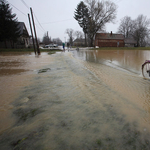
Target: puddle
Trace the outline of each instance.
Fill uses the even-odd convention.
[[[28,70],[22,69],[0,69],[0,76],[8,75],[12,75],[19,74],[25,72],[29,71]]]

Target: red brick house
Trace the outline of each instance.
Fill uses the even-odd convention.
[[[110,33],[97,33],[95,37],[95,46],[102,47],[124,47],[125,43],[124,45],[124,36],[121,34],[113,34],[112,32]]]

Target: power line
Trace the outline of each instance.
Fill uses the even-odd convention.
[[[39,28],[39,25],[35,23],[36,27],[38,27],[44,34],[45,30],[44,29],[42,30],[40,26]]]
[[[24,5],[29,9],[30,7],[23,1],[25,0],[21,0]]]
[[[44,32],[46,31],[44,29],[38,20],[34,12],[33,12],[37,22],[38,22],[39,26],[41,27]],[[23,4],[28,8],[26,9],[30,9],[30,8],[24,0],[21,0]]]
[[[33,12],[38,23],[43,30],[45,33],[45,31],[41,24],[38,20],[34,12]]]
[[[9,2],[11,5],[24,15],[27,16],[27,15],[20,10],[12,4]]]
[[[41,24],[46,24],[57,23],[67,21],[72,20],[74,19],[68,19],[64,20],[62,20],[51,22],[43,23]]]

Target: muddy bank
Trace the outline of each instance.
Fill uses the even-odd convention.
[[[28,59],[28,67],[25,65],[19,66],[18,69],[29,69],[29,71],[23,72],[15,76],[7,75],[7,78],[9,77],[22,82],[21,87],[16,83],[15,88],[16,93],[10,102],[11,107],[9,115],[5,114],[7,116],[7,120],[12,119],[12,121],[8,127],[1,131],[0,136],[0,149],[35,149],[39,150],[54,149],[111,149],[150,149],[150,143],[149,139],[150,133],[149,121],[150,116],[149,111],[149,100],[150,96],[149,91],[150,88],[149,81],[145,80],[137,75],[121,71],[102,64],[98,64],[90,62],[78,60],[73,57],[71,53],[65,52],[67,53],[58,53],[54,55],[43,55],[39,59],[32,56],[28,57],[22,58],[24,61]],[[6,77],[4,75],[0,77],[1,81]],[[33,58],[29,61],[31,57]]]

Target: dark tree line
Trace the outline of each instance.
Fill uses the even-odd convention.
[[[133,38],[136,42],[138,47],[141,46],[145,46],[149,44],[150,32],[149,26],[150,24],[150,19],[147,18],[147,17],[143,15],[139,15],[135,20],[132,20],[131,17],[127,16],[125,16],[122,20],[121,18],[121,22],[120,25],[118,29],[118,33],[119,33],[123,34],[125,38]]]
[[[107,23],[113,22],[116,17],[116,12],[117,8],[115,4],[113,2],[109,1],[90,0],[89,0],[85,0],[85,3],[82,1],[78,4],[76,9],[75,10],[74,17],[78,22],[80,26],[83,30],[85,38],[85,45],[86,43],[87,36],[90,40],[90,46],[93,46],[93,42],[95,35],[98,31],[102,31]]]
[[[18,22],[16,16],[16,14],[14,14],[13,15],[12,10],[9,5],[5,0],[0,0],[0,40],[1,42],[5,42],[5,46],[7,49],[7,46],[6,41],[10,41],[13,49],[14,45],[15,41],[16,42],[18,37],[19,37],[20,32],[18,26]]]

